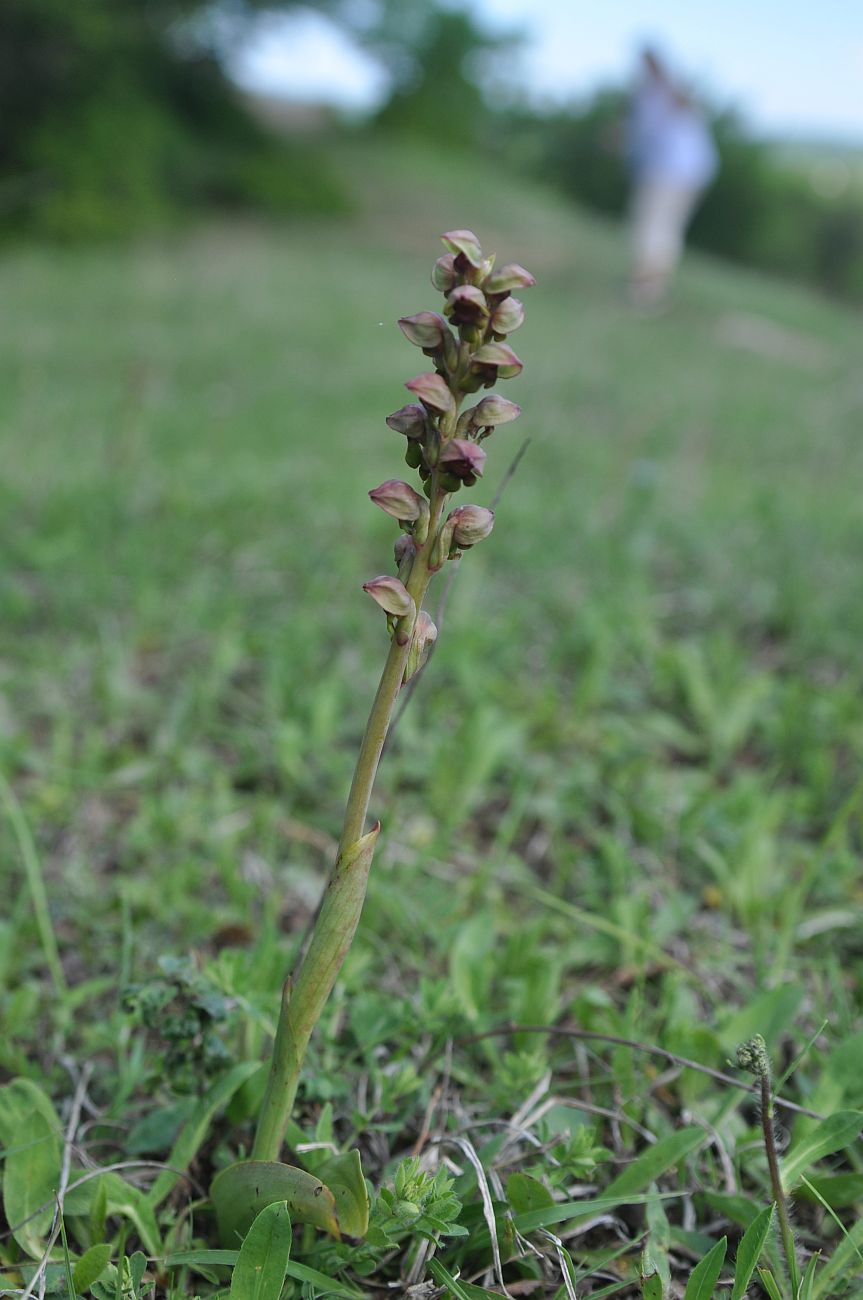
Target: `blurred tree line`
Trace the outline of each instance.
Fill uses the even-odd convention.
[[[294,212],[344,206],[345,196],[309,150],[273,139],[249,112],[224,72],[217,49],[229,33],[239,33],[253,16],[257,0],[230,0],[222,5],[193,0],[2,0],[0,7],[0,231],[24,230],[52,238],[107,237],[163,223],[182,212],[214,205]]]
[[[623,142],[628,97],[622,88],[602,89],[587,104],[542,113],[517,103],[512,87],[519,32],[490,33],[467,7],[428,0],[256,0],[3,0],[0,4],[0,230],[23,230],[54,238],[103,237],[161,223],[180,213],[216,206],[289,213],[340,211],[351,205],[320,141],[300,142],[269,134],[225,74],[224,52],[241,39],[261,10],[317,9],[341,23],[387,69],[390,97],[364,129],[422,139],[445,148],[483,149],[556,186],[581,203],[610,214],[623,214],[628,197]],[[693,223],[690,242],[720,256],[811,281],[832,293],[863,302],[863,197],[858,193],[831,197],[818,193],[804,172],[784,165],[770,146],[751,138],[733,112],[712,113],[722,166]]]

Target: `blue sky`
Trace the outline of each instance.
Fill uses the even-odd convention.
[[[515,26],[525,32],[528,40],[519,61],[522,80],[534,96],[566,99],[585,94],[602,81],[625,78],[638,46],[648,39],[663,49],[676,67],[721,102],[732,102],[742,109],[753,126],[763,132],[839,136],[863,141],[863,0],[658,0],[651,3],[621,0],[476,0],[472,7],[491,29]],[[272,19],[263,24],[257,40],[236,63],[241,80],[268,92],[361,108],[373,104],[386,87],[379,70],[327,22],[309,13],[294,19]]]

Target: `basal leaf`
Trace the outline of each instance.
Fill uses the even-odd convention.
[[[694,1269],[687,1284],[684,1300],[710,1300],[722,1269],[727,1249],[727,1237],[722,1237]]]
[[[742,1300],[753,1274],[770,1231],[776,1206],[771,1205],[758,1214],[743,1234],[736,1255],[734,1280],[731,1300]]]
[[[707,1137],[700,1128],[692,1126],[670,1134],[651,1146],[632,1162],[609,1186],[603,1194],[603,1199],[612,1199],[617,1195],[622,1199],[631,1194],[642,1192],[653,1182],[704,1143]]]
[[[642,1273],[641,1278],[641,1288],[643,1300],[663,1300],[663,1285],[662,1280],[658,1272],[652,1272],[646,1274]]]
[[[858,1136],[863,1126],[863,1111],[840,1111],[824,1119],[787,1153],[782,1162],[782,1182],[785,1190],[789,1190],[799,1178],[816,1162],[826,1156],[849,1146]]]
[[[260,1211],[268,1205],[281,1201],[285,1202],[292,1222],[308,1222],[339,1238],[340,1232],[333,1193],[319,1179],[296,1167],[274,1162],[249,1160],[235,1163],[219,1173],[213,1181],[210,1194],[216,1211],[221,1239],[227,1247],[243,1239]]]
[[[537,1179],[525,1173],[517,1172],[512,1174],[507,1178],[506,1187],[507,1199],[512,1210],[516,1213],[522,1213],[537,1209],[542,1209],[554,1204],[554,1200],[547,1188]]]
[[[29,1079],[17,1078],[0,1088],[0,1149],[20,1145],[19,1129],[22,1122],[34,1111],[39,1112],[58,1137],[62,1130],[59,1118],[51,1101],[41,1088]]]
[[[73,1283],[76,1294],[82,1294],[89,1290],[92,1284],[101,1276],[111,1259],[112,1248],[107,1242],[91,1246],[76,1263],[73,1270]]]
[[[230,1300],[279,1300],[284,1283],[292,1244],[292,1232],[291,1221],[286,1201],[277,1201],[266,1205],[256,1216],[240,1248],[238,1259],[233,1271],[230,1289]]]
[[[368,1230],[370,1206],[368,1191],[362,1170],[359,1150],[354,1149],[344,1154],[334,1157],[318,1169],[320,1179],[332,1193],[335,1200],[337,1218],[340,1231],[352,1237],[363,1238]]]
[[[18,1244],[29,1255],[39,1259],[44,1247],[44,1235],[49,1229],[54,1215],[54,1197],[59,1185],[61,1152],[59,1137],[41,1110],[32,1110],[19,1124],[15,1133],[15,1145],[8,1149],[3,1168],[3,1200],[6,1219]]]
[[[851,1206],[863,1202],[863,1173],[842,1173],[808,1179],[795,1189],[795,1198],[817,1201],[820,1197],[834,1210]]]

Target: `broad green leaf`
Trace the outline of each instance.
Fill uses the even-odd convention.
[[[765,993],[754,999],[745,1007],[734,1012],[720,1026],[721,1039],[730,1052],[737,1044],[752,1037],[755,1033],[761,1033],[769,1049],[773,1049],[782,1034],[793,1022],[803,997],[803,987],[798,983],[789,983]]]
[[[784,1190],[789,1190],[801,1175],[805,1173],[818,1160],[850,1145],[857,1137],[863,1127],[863,1111],[842,1111],[828,1117],[819,1124],[788,1152],[782,1162],[782,1182]]]
[[[284,1284],[292,1243],[292,1228],[287,1203],[280,1201],[268,1204],[257,1214],[242,1244],[232,1276],[230,1290],[230,1300],[278,1300]]]
[[[727,1237],[722,1237],[694,1269],[687,1284],[684,1300],[709,1300],[713,1293],[723,1265],[727,1248]]]
[[[59,1185],[61,1153],[57,1133],[40,1110],[32,1110],[21,1121],[15,1133],[15,1146],[8,1150],[3,1168],[3,1199],[6,1218],[15,1239],[26,1253],[36,1258],[41,1256],[44,1245],[43,1239],[53,1220],[55,1194]]]
[[[702,1193],[707,1205],[735,1223],[747,1229],[760,1213],[758,1203],[750,1198],[739,1193],[721,1193],[708,1190]]]
[[[662,1138],[633,1161],[605,1190],[603,1199],[613,1200],[616,1195],[622,1199],[631,1194],[641,1192],[662,1175],[706,1142],[706,1135],[699,1127],[691,1126]]]
[[[816,1251],[810,1258],[805,1271],[801,1280],[798,1292],[798,1300],[812,1300],[817,1265],[820,1258],[820,1251]]]
[[[758,1274],[763,1286],[768,1295],[769,1300],[785,1300],[776,1281],[774,1274],[768,1269],[758,1268]]]
[[[642,1272],[641,1277],[641,1289],[643,1300],[663,1300],[664,1293],[662,1280],[658,1272],[651,1272],[646,1274]]]
[[[59,1118],[53,1104],[41,1088],[29,1079],[17,1078],[0,1088],[0,1146],[6,1147],[19,1144],[18,1130],[21,1123],[33,1111],[39,1112],[57,1135],[62,1131]]]
[[[107,1242],[91,1246],[75,1264],[73,1272],[73,1283],[76,1294],[84,1294],[104,1271],[111,1259],[112,1248]]]
[[[146,1269],[147,1263],[147,1257],[141,1252],[136,1250],[128,1260],[128,1271],[132,1286],[133,1295],[136,1296]]]
[[[211,1123],[217,1112],[226,1106],[236,1092],[259,1069],[259,1062],[245,1061],[235,1066],[213,1084],[200,1101],[182,1128],[166,1161],[169,1167],[160,1173],[147,1195],[151,1208],[156,1209],[174,1188],[184,1171],[188,1168],[207,1135]]]
[[[299,1168],[281,1163],[249,1160],[235,1163],[219,1173],[213,1181],[210,1195],[217,1214],[221,1239],[227,1246],[243,1239],[260,1211],[269,1204],[285,1201],[292,1222],[309,1222],[338,1238],[340,1234],[334,1195],[319,1179]]]
[[[517,1172],[512,1174],[507,1178],[506,1187],[507,1199],[512,1210],[516,1213],[521,1213],[544,1208],[554,1204],[554,1200],[547,1188],[537,1179],[525,1173]]]
[[[354,1238],[363,1238],[368,1230],[370,1206],[368,1191],[362,1170],[359,1150],[354,1149],[344,1154],[334,1157],[318,1169],[317,1173],[335,1199],[336,1213],[340,1231]]]
[[[119,1215],[129,1220],[148,1254],[155,1256],[161,1253],[161,1238],[154,1212],[145,1193],[127,1182],[116,1172],[105,1172],[95,1176],[73,1175],[65,1201],[66,1212],[71,1215],[88,1217],[92,1223],[101,1220],[104,1229],[104,1220],[107,1215]],[[75,1182],[83,1176],[83,1182]]]
[[[858,1275],[863,1265],[863,1217],[851,1226],[833,1251],[829,1259],[825,1260],[813,1285],[813,1297],[818,1300],[841,1290],[838,1285],[834,1288],[833,1283],[839,1283],[849,1275]]]
[[[107,1214],[107,1190],[103,1179],[99,1179],[96,1192],[88,1211],[88,1224],[93,1238],[97,1240],[104,1238]]]
[[[753,1274],[771,1229],[775,1208],[772,1204],[759,1213],[744,1233],[737,1250],[734,1280],[731,1300],[742,1300]]]
[[[807,1179],[795,1190],[795,1197],[815,1201],[821,1198],[833,1209],[845,1208],[863,1202],[863,1173],[843,1173]]]
[[[836,1083],[852,1104],[863,1101],[863,1072],[860,1067],[860,1063],[863,1058],[863,1029],[857,1033],[848,1037],[833,1050],[825,1065],[825,1071]]]
[[[451,984],[466,1017],[473,1022],[479,1019],[481,1009],[487,1002],[486,994],[490,978],[489,956],[494,945],[493,925],[490,918],[483,914],[475,917],[461,925],[450,950],[449,969]]]

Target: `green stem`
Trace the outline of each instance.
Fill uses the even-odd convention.
[[[252,1159],[278,1161],[291,1113],[308,1042],[332,990],[356,930],[364,902],[368,873],[378,828],[363,840],[363,833],[376,774],[395,702],[401,687],[410,644],[410,635],[400,645],[397,628],[393,637],[362,740],[346,808],[338,855],[330,876],[308,948],[295,981],[286,980],[267,1085],[252,1151]],[[433,482],[429,535],[426,544],[419,550],[406,586],[419,612],[430,578],[428,559],[446,498],[437,488],[436,475]]]
[[[796,1300],[799,1287],[799,1278],[795,1245],[785,1193],[782,1184],[778,1155],[775,1144],[774,1127],[774,1117],[771,1080],[769,1075],[763,1073],[760,1077],[761,1097],[761,1119],[773,1197],[776,1204],[784,1255],[786,1260],[792,1292],[792,1297]]]

